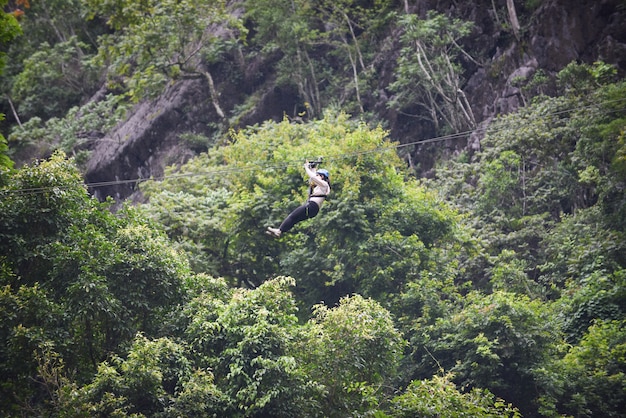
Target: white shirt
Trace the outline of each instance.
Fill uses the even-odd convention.
[[[319,195],[328,195],[331,189],[328,183],[324,180],[318,176],[317,172],[312,169],[308,167],[308,164],[305,165],[305,170],[310,179],[315,185],[312,193],[310,194],[315,196],[308,199],[314,202],[321,208],[323,202],[326,198]]]

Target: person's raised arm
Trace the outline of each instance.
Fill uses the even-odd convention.
[[[326,182],[317,175],[317,171],[313,169],[309,166],[309,162],[307,161],[304,166],[305,171],[309,177],[311,181],[312,181],[317,185],[321,186],[322,187],[327,187],[328,183]]]

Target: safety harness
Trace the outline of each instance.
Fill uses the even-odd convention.
[[[311,184],[309,191],[309,200],[313,197],[321,197],[325,198],[329,195],[325,194],[313,194],[314,188],[313,184],[312,186]]]

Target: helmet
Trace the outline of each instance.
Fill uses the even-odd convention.
[[[329,172],[327,170],[323,169],[319,169],[318,171],[317,169],[317,174],[321,174],[327,180],[329,180]]]

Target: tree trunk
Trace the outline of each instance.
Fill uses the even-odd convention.
[[[218,94],[215,88],[214,82],[211,74],[207,71],[203,71],[203,74],[208,82],[211,99],[213,105],[218,115],[221,119],[225,119],[225,115],[219,103]]]
[[[11,99],[11,98],[7,93],[6,97],[8,101],[14,117],[18,124],[20,128],[22,128],[22,124],[15,107]]]
[[[507,6],[509,17],[510,22],[514,33],[515,38],[519,41],[520,39],[520,34],[519,36],[520,29],[520,25],[518,20],[514,3],[514,0],[507,0]]]

